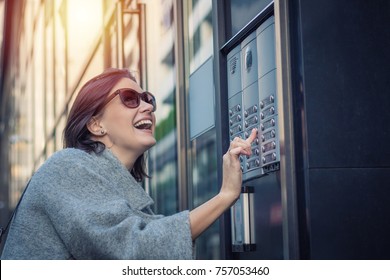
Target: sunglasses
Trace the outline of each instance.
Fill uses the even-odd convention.
[[[107,104],[114,98],[118,95],[119,95],[122,102],[125,106],[132,109],[137,108],[140,104],[141,100],[153,106],[152,112],[156,111],[156,102],[155,97],[151,93],[146,91],[141,93],[140,93],[135,90],[128,88],[121,88],[123,89],[119,89],[112,94],[106,101],[103,107]]]

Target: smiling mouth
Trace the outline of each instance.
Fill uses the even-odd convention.
[[[150,120],[142,120],[134,124],[134,126],[136,129],[145,130],[150,130],[152,127],[152,121]]]

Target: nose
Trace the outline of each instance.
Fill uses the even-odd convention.
[[[141,112],[153,112],[154,107],[153,106],[152,104],[148,103],[143,100],[141,100],[140,103],[139,107]]]

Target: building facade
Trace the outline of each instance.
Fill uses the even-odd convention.
[[[5,20],[1,23],[0,116],[0,210],[1,224],[5,224],[31,175],[53,153],[62,148],[62,133],[68,112],[79,89],[87,80],[110,67],[129,68],[144,89],[154,93],[157,99],[156,145],[148,153],[148,171],[151,178],[144,182],[145,189],[155,200],[155,212],[167,215],[186,209],[192,209],[218,193],[222,178],[222,157],[234,136],[245,138],[249,129],[258,128],[259,136],[253,145],[253,157],[241,158],[243,174],[243,191],[237,203],[196,241],[196,259],[387,259],[390,251],[388,221],[390,210],[386,199],[390,193],[389,128],[382,125],[390,121],[388,110],[389,64],[390,22],[388,1],[372,4],[367,1],[229,0],[20,0],[16,1],[0,0],[0,12]]]

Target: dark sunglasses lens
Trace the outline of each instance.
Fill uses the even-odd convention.
[[[145,93],[140,94],[142,100],[147,103],[152,105],[153,106],[153,110],[154,112],[156,108],[156,104],[154,96],[148,92],[143,92]]]
[[[138,92],[131,90],[125,90],[120,92],[120,97],[124,105],[130,108],[134,108],[138,107],[140,103],[139,94]]]
[[[138,93],[137,91],[129,89],[124,89],[126,90],[120,90],[119,93],[122,103],[129,108],[137,108],[140,104],[140,100],[152,105],[153,107],[153,111],[157,110],[156,109],[156,104],[154,96],[148,92]]]

